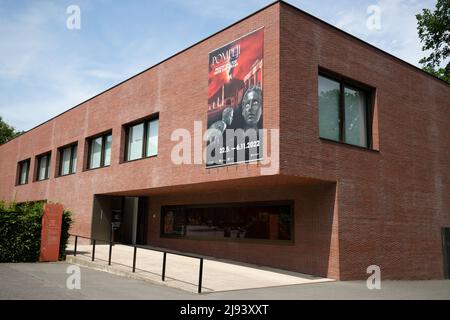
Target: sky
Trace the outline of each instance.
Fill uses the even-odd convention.
[[[130,0],[126,1],[112,0],[39,0],[0,0],[0,117],[18,130],[28,130],[182,50],[273,2],[272,0]],[[418,61],[424,56],[417,33],[416,15],[424,8],[434,9],[437,0],[288,0],[291,4],[377,47],[419,67]],[[73,11],[66,13],[70,5],[76,5],[80,10],[80,29],[67,28],[67,20],[73,21]]]

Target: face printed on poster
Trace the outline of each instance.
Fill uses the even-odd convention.
[[[261,28],[213,51],[209,55],[208,104],[208,119],[207,123],[208,129],[206,134],[207,146],[206,167],[212,167],[254,161],[262,159],[263,87],[263,56],[264,28]]]

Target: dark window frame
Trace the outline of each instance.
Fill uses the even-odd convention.
[[[161,205],[160,210],[160,228],[159,237],[165,239],[177,239],[193,241],[207,241],[228,242],[251,243],[278,245],[295,245],[295,200],[275,200],[273,201],[241,202],[221,203],[199,204],[177,205]],[[168,235],[164,234],[164,213],[171,209],[188,208],[212,208],[247,207],[254,207],[256,206],[289,206],[290,210],[291,223],[290,236],[291,239],[287,240],[259,239],[245,238],[241,239],[223,238],[225,239],[213,238],[204,238],[188,237],[177,235]]]
[[[126,163],[139,160],[150,158],[158,156],[158,150],[155,155],[151,155],[147,156],[148,131],[149,123],[156,120],[159,122],[159,112],[149,117],[142,119],[137,120],[127,124],[123,125],[125,132],[125,142],[123,158],[123,162]],[[128,160],[129,142],[130,131],[133,126],[144,124],[143,137],[143,144],[141,152],[141,157],[132,160]],[[159,145],[159,123],[158,125],[158,147]]]
[[[110,160],[110,164],[106,165],[104,164],[105,160],[106,140],[109,135],[111,135],[111,157],[112,155],[112,130],[108,130],[110,131],[103,132],[87,138],[88,149],[86,165],[86,170],[93,170],[101,168],[108,167],[111,165],[111,158]],[[92,141],[100,137],[102,137],[101,157],[100,158],[100,165],[101,166],[92,168],[91,165],[91,161]]]
[[[76,167],[74,167],[74,154],[78,153],[78,142],[75,142],[58,148],[58,156],[59,156],[57,177],[61,177],[71,175],[76,173]],[[68,148],[70,148],[70,156],[69,173],[67,174],[62,174],[62,170],[63,158],[64,150]],[[76,147],[77,151],[75,153],[74,150]],[[78,159],[78,154],[77,156],[77,161]]]
[[[442,240],[443,260],[444,274],[444,279],[450,279],[450,256],[448,255],[450,243],[450,227],[443,227],[441,228]]]
[[[373,99],[372,98],[375,88],[344,76],[338,74],[326,69],[319,68],[318,77],[318,86],[319,84],[319,77],[323,77],[339,83],[340,92],[339,93],[339,140],[321,137],[319,133],[320,139],[344,144],[360,148],[372,150],[373,146],[372,131]],[[366,97],[365,101],[366,107],[366,135],[367,147],[346,142],[345,131],[345,88],[356,90],[364,92]],[[319,104],[319,96],[318,98],[318,106]]]
[[[36,173],[35,180],[36,182],[48,180],[50,179],[50,173],[51,155],[51,151],[44,153],[37,156],[36,157]],[[45,170],[44,179],[39,179],[39,169],[41,165],[41,162],[44,157],[47,157],[47,164]]]
[[[29,183],[29,175],[31,162],[31,158],[29,158],[18,162],[18,172],[16,182],[16,186],[25,185]],[[27,170],[25,179],[25,183],[21,183],[21,178],[23,166],[26,162],[27,164]]]

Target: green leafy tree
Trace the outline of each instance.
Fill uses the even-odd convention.
[[[3,121],[2,117],[0,115],[0,145],[5,143],[20,135],[24,133],[23,131],[16,131],[15,128]]]
[[[450,83],[450,61],[447,60],[450,58],[450,0],[438,0],[434,12],[432,12],[428,9],[423,9],[421,14],[417,14],[418,28],[419,38],[423,44],[422,51],[432,50],[430,54],[419,61],[423,65],[422,69],[436,76],[449,83]],[[446,62],[447,62],[446,66],[441,66]]]

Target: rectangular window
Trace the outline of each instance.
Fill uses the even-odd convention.
[[[109,134],[104,137],[103,147],[104,145],[103,154],[103,166],[109,166],[111,162],[111,157],[112,139],[112,134]]]
[[[146,156],[148,157],[157,155],[158,147],[158,138],[159,126],[159,122],[158,118],[148,122],[147,125],[147,139]]]
[[[90,149],[90,161],[89,168],[97,168],[101,166],[101,158],[103,138],[101,137],[100,137],[95,139],[91,140]]]
[[[367,141],[367,117],[366,113],[367,105],[366,106],[367,99],[366,94],[364,91],[346,86],[344,90],[345,94],[345,134],[346,142],[350,144],[366,147],[368,146]]]
[[[158,142],[159,120],[153,118],[136,124],[130,125],[126,127],[126,149],[125,160],[130,161],[147,157],[156,156],[158,147]]]
[[[339,141],[340,133],[339,113],[340,87],[339,83],[321,76],[319,76],[319,126],[320,136],[324,138],[335,140]]]
[[[26,159],[28,160],[24,160],[18,163],[18,185],[24,185],[28,183],[29,172],[30,164],[30,159]]]
[[[138,159],[143,157],[142,152],[144,144],[143,142],[144,138],[144,123],[140,123],[140,124],[133,126],[129,127],[128,144],[128,148],[127,161]]]
[[[50,169],[51,152],[37,157],[37,176],[36,180],[39,181],[49,179]]]
[[[259,204],[246,204],[215,206],[174,206],[162,207],[161,232],[161,236],[202,239],[222,239],[243,240],[247,239],[280,241],[285,240],[293,240],[292,228],[293,228],[292,206],[288,204],[273,204],[261,203]]]
[[[75,173],[76,171],[77,148],[77,146],[78,145],[74,144],[73,145],[61,148],[59,151],[60,162],[59,163],[59,176],[63,176]]]
[[[362,147],[369,148],[371,143],[369,122],[370,116],[369,104],[370,93],[370,89],[364,88],[359,88],[354,86],[343,79],[334,79],[324,75],[319,75],[318,80],[319,120],[319,129],[320,137]]]
[[[87,168],[89,169],[93,169],[110,165],[111,152],[112,138],[112,133],[109,133],[96,137],[88,139],[89,147],[88,165]]]

